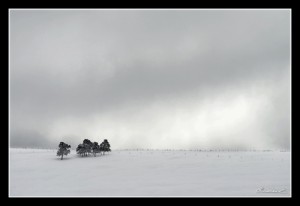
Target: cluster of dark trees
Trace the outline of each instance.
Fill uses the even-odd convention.
[[[107,152],[111,151],[110,149],[110,145],[106,138],[99,146],[98,142],[91,142],[90,140],[86,139],[84,139],[82,144],[79,144],[77,148],[76,149],[77,154],[81,155],[82,156],[86,156],[90,154],[93,154],[95,157],[97,153],[103,154],[104,156],[105,152]]]
[[[82,144],[79,144],[77,148],[76,149],[77,154],[78,154],[82,156],[87,156],[91,154],[93,154],[95,157],[97,153],[100,153],[102,155],[104,155],[106,151],[107,152],[111,151],[109,142],[108,142],[106,138],[99,146],[98,142],[92,142],[88,139],[84,139]],[[61,156],[61,160],[62,160],[64,155],[68,155],[70,152],[70,150],[71,146],[61,141],[58,147],[57,156]]]

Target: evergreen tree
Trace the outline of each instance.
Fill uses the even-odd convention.
[[[105,152],[107,152],[111,151],[109,141],[108,143],[107,139],[103,139],[105,140],[100,144],[100,151],[102,151],[104,156]]]
[[[99,147],[100,147],[100,154],[103,154],[104,156],[104,142],[102,142]]]
[[[83,144],[85,149],[86,155],[90,154],[92,151],[93,143],[88,139],[84,139]]]
[[[94,142],[92,147],[92,151],[94,155],[95,157],[96,155],[96,154],[100,152],[100,145],[99,147],[98,142]]]
[[[76,150],[78,155],[79,153],[82,156],[86,156],[92,152],[93,143],[89,140],[88,139],[84,139],[82,144],[79,144]]]
[[[83,144],[79,144],[77,148],[76,149],[77,154],[81,155],[82,156],[86,155],[85,154],[85,148]]]
[[[57,152],[57,156],[61,156],[61,160],[63,160],[63,156],[66,155],[67,155],[71,152],[70,151],[71,146],[63,142],[60,142],[59,146],[57,147],[59,147]]]

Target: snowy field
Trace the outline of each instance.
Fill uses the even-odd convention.
[[[73,149],[70,154],[61,161],[56,155],[56,150],[22,149],[10,149],[10,196],[290,196],[290,152],[273,151],[269,152],[257,152],[181,151],[113,151],[107,155],[102,156],[78,157]]]

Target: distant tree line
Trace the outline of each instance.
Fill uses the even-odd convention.
[[[88,156],[91,154],[93,154],[96,158],[97,153],[101,154],[99,155],[104,155],[106,151],[107,152],[111,152],[110,145],[107,139],[104,139],[104,140],[99,146],[98,142],[92,142],[88,139],[84,139],[82,144],[79,144],[77,148],[76,149],[77,154],[78,154],[83,157],[84,156]],[[58,147],[57,156],[61,156],[61,160],[62,160],[64,155],[68,155],[70,152],[70,150],[71,146],[61,141]]]

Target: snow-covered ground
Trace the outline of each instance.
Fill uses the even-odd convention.
[[[107,155],[102,156],[78,157],[73,150],[62,162],[56,155],[56,150],[20,149],[10,149],[10,196],[290,196],[290,152],[275,151],[271,152],[221,152],[215,151],[209,152],[201,151],[113,151]]]

